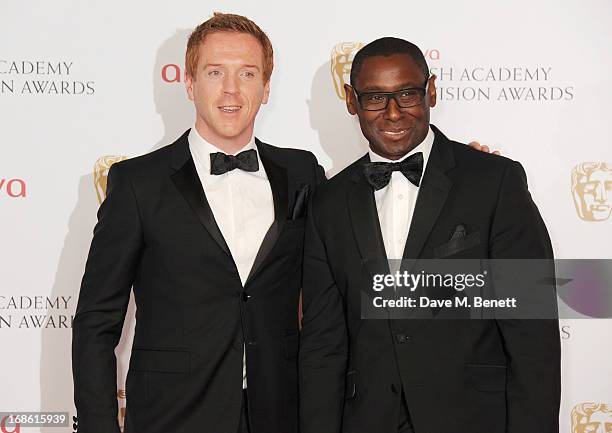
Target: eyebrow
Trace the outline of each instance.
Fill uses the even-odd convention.
[[[410,88],[422,88],[420,85],[412,83],[403,83],[396,88],[396,90],[384,90],[377,86],[367,86],[364,88],[359,91],[361,92],[374,92],[389,93]]]
[[[375,86],[368,86],[361,89],[361,92],[374,93],[389,93],[396,92],[400,90],[402,90],[414,88],[422,88],[421,86],[413,84],[403,84],[392,90],[384,90],[379,87]]]
[[[224,64],[216,63],[208,63],[204,65],[204,68],[211,67],[219,67],[224,66]],[[245,65],[241,65],[241,67],[252,68],[257,69],[259,72],[260,68],[256,65],[250,64],[243,64]]]

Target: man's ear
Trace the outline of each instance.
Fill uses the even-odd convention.
[[[193,84],[194,80],[192,76],[190,74],[186,74],[185,77],[185,85],[188,96],[188,98],[192,101],[194,100],[193,89]]]
[[[264,90],[262,100],[262,104],[267,104],[268,100],[269,100],[270,88],[270,79],[268,79],[264,86]]]
[[[348,84],[344,84],[344,88],[346,99],[346,104],[348,112],[352,115],[358,114],[357,113],[357,106],[358,102],[355,94],[352,87]]]
[[[437,93],[435,83],[436,78],[437,78],[435,74],[432,74],[428,81],[427,92],[427,97],[429,101],[429,106],[431,107],[435,107],[437,100]]]

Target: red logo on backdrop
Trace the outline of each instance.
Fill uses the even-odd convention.
[[[0,196],[7,196],[10,198],[25,198],[27,194],[26,182],[22,179],[12,179],[0,178]]]
[[[181,67],[176,64],[167,64],[162,67],[161,72],[161,77],[164,82],[169,83],[180,83],[182,79],[182,75]]]
[[[20,424],[16,422],[14,426],[10,426],[11,430],[7,429],[7,420],[10,416],[4,416],[0,421],[0,432],[3,433],[20,433]]]
[[[426,59],[435,60],[439,60],[440,58],[440,51],[437,49],[426,49],[423,53],[423,54]]]

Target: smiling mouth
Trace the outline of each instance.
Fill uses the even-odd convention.
[[[227,105],[225,106],[218,106],[218,109],[225,113],[234,113],[239,111],[242,107],[243,106],[233,105]]]
[[[396,138],[403,136],[408,133],[408,129],[402,129],[400,130],[381,130],[380,132],[384,135],[389,137]]]

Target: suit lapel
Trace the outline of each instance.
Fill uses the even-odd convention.
[[[269,155],[270,149],[262,142],[256,139],[256,143],[260,158],[267,174],[273,196],[274,208],[274,220],[263,239],[246,282],[249,282],[259,269],[270,252],[276,243],[286,221],[288,216],[288,180],[287,169],[274,161]]]
[[[353,183],[350,187],[347,196],[349,214],[354,235],[362,261],[370,278],[367,293],[371,296],[378,296],[372,288],[371,284],[374,274],[390,274],[389,267],[383,239],[373,189],[367,182],[362,172],[363,164],[370,161],[367,154],[356,163],[352,179]]]
[[[403,260],[419,258],[424,245],[438,218],[452,187],[452,181],[446,174],[455,164],[451,145],[447,138],[435,127],[431,125],[435,135],[434,142],[419,191],[407,240],[403,254]]]
[[[172,167],[175,171],[170,177],[178,190],[183,196],[204,227],[219,246],[227,255],[231,257],[231,253],[225,240],[217,224],[205,194],[189,149],[188,138],[188,131],[177,140],[172,156]]]
[[[455,164],[452,147],[448,139],[434,126],[430,125],[434,132],[435,138],[418,194],[406,244],[403,252],[402,271],[411,272],[430,234],[433,229],[452,187],[452,181],[446,174]],[[436,314],[433,308],[418,308],[412,312],[412,319],[432,319]],[[404,327],[412,332],[426,324],[425,320],[412,320]],[[417,300],[419,296],[425,296],[424,287],[420,286],[410,295]]]

